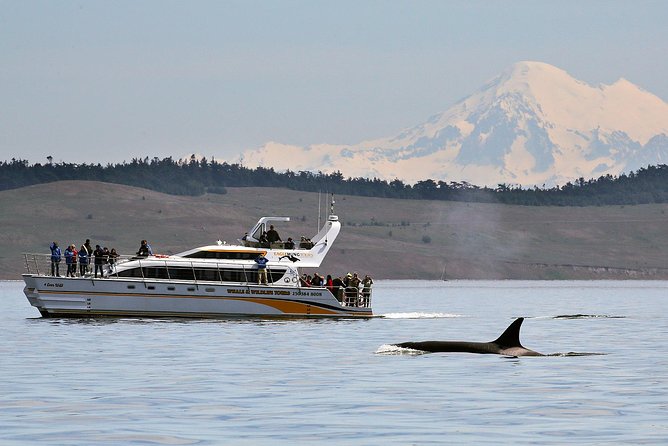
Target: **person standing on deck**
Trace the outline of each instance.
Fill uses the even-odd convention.
[[[104,278],[103,266],[104,262],[105,255],[103,250],[100,245],[96,245],[96,248],[93,254],[95,258],[94,261],[95,269],[94,274],[96,279],[99,270],[101,277]]]
[[[79,264],[80,276],[83,277],[88,271],[89,257],[89,253],[85,244],[81,246],[79,252],[78,250]]]
[[[343,294],[345,286],[342,277],[338,276],[340,277],[333,278],[332,283],[332,292],[339,301],[342,302],[343,300]]]
[[[114,248],[112,248],[109,254],[109,260],[110,272],[113,268],[113,267],[116,263],[119,256],[116,249]]]
[[[275,230],[273,225],[270,225],[270,228],[268,232],[267,230],[267,239],[269,243],[281,242],[282,241],[277,231]]]
[[[364,279],[362,281],[362,287],[363,285],[362,294],[363,302],[364,306],[368,306],[370,301],[371,291],[371,289],[373,282],[372,278],[368,275],[365,275]]]
[[[93,249],[90,243],[90,239],[86,239],[85,243],[81,246],[85,247],[86,252],[89,259],[92,257],[93,251]]]
[[[75,277],[76,275],[77,256],[77,252],[74,244],[70,244],[66,249],[64,253],[66,263],[67,267],[66,277]]]
[[[268,284],[267,277],[266,265],[269,260],[261,252],[258,257],[254,260],[257,264],[258,272],[258,284],[265,283],[263,284]]]
[[[82,276],[90,270],[89,266],[91,262],[93,254],[93,249],[90,243],[90,239],[86,239],[85,243],[82,246],[79,252],[81,253],[83,250],[83,255],[80,254],[80,258],[86,261],[83,264],[81,259],[80,261],[80,271]]]
[[[51,254],[51,275],[60,277],[59,270],[59,264],[62,258],[62,252],[55,240],[50,246]]]

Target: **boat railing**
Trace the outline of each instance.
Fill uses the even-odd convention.
[[[40,267],[44,274],[48,274],[50,267],[50,255],[28,253],[24,253],[24,259],[26,270],[28,274],[33,274],[40,275]]]
[[[371,287],[358,288],[348,286],[350,287],[343,287],[339,289],[340,300],[344,306],[354,307],[369,308],[371,307]]]
[[[180,258],[178,260],[164,256],[140,257],[136,256],[120,255],[112,259],[105,259],[101,265],[103,278],[111,279],[128,278],[140,279],[143,281],[156,279],[177,280],[184,280],[196,285],[200,282],[210,283],[214,282],[225,283],[230,281],[221,280],[224,274],[220,271],[231,264],[216,262],[215,267],[216,276],[219,280],[198,279],[197,270],[202,269],[199,261]],[[51,254],[24,253],[24,263],[28,274],[43,275],[51,275]],[[71,277],[78,278],[95,279],[95,257],[87,259],[85,264],[78,260],[74,265],[74,271]],[[239,282],[247,285],[256,284],[250,279],[255,277],[251,272],[256,270],[253,266],[241,264],[241,268],[236,263],[236,268],[241,269],[242,278]],[[137,271],[139,275],[127,276],[119,275],[118,267],[130,261],[137,261]],[[174,272],[176,267],[188,268],[192,271],[187,278],[181,277],[171,277],[170,269]],[[146,268],[164,268],[165,277],[149,277],[145,275]],[[69,275],[68,266],[62,255],[61,260],[58,264],[58,276],[65,276]],[[268,284],[272,284],[272,269],[268,265],[267,270]]]
[[[52,254],[34,253],[23,253],[25,267],[28,274],[43,275],[51,275]],[[94,275],[95,257],[90,257],[86,259],[86,263],[82,263],[78,257],[77,261],[72,263],[75,266],[74,277],[87,277]],[[115,266],[129,261],[139,259],[135,256],[120,255],[112,259],[106,259],[102,264],[105,275],[110,274],[115,270]],[[68,272],[68,266],[65,255],[61,255],[61,259],[58,263],[58,271],[60,276],[66,276]],[[81,268],[82,265],[86,268]]]

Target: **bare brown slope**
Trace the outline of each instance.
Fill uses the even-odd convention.
[[[401,200],[338,196],[336,210],[343,223],[343,230],[320,272],[339,274],[353,269],[379,278],[411,278],[440,279],[445,268],[447,278],[524,279],[609,278],[668,278],[668,205],[651,205],[573,208],[551,207],[529,207],[483,204]],[[16,279],[24,272],[22,252],[48,252],[48,244],[56,239],[63,247],[70,243],[81,245],[86,238],[109,248],[115,247],[122,253],[135,253],[142,238],[148,239],[157,253],[174,253],[221,239],[233,243],[262,215],[288,215],[293,221],[281,225],[279,232],[283,238],[315,235],[317,223],[318,194],[266,188],[229,188],[227,194],[196,197],[173,196],[126,186],[93,182],[66,181],[0,192],[0,279]]]

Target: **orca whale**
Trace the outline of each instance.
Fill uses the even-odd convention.
[[[517,318],[496,340],[489,342],[440,341],[405,342],[398,344],[392,344],[398,347],[429,352],[462,352],[484,354],[497,354],[515,357],[522,356],[546,356],[542,354],[526,348],[521,345],[519,338],[520,328],[524,318]]]

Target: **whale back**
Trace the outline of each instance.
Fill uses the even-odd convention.
[[[525,348],[521,344],[519,339],[520,329],[523,322],[524,318],[517,318],[495,341],[489,342],[438,341],[406,342],[393,345],[400,347],[430,352],[463,352],[487,354],[498,354],[510,356],[543,356],[542,354]]]

